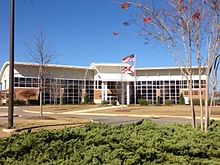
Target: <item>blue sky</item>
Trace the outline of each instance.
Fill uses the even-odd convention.
[[[132,26],[127,27],[123,25],[123,22],[127,20],[128,16],[126,12],[121,10],[120,5],[113,3],[109,0],[33,0],[32,4],[30,0],[16,0],[16,29],[15,34],[16,38],[15,43],[15,57],[16,61],[30,61],[26,52],[25,42],[33,41],[33,37],[37,35],[40,29],[44,30],[48,38],[48,42],[52,44],[58,55],[52,63],[65,65],[88,66],[91,62],[100,63],[117,63],[121,62],[121,58],[127,55],[135,53],[137,57],[137,67],[168,66],[174,66],[175,64],[166,50],[159,44],[153,42],[149,45],[144,44],[144,39],[137,35],[138,27]],[[10,2],[9,0],[0,0],[0,68],[9,58],[9,36]],[[111,33],[120,31],[120,35],[116,37]]]

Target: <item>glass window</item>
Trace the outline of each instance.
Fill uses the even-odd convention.
[[[26,87],[31,87],[31,78],[26,78]]]
[[[15,77],[14,81],[14,85],[15,87],[19,87],[19,81],[17,77]]]
[[[37,78],[33,78],[32,81],[32,86],[34,87],[38,87],[38,79]]]
[[[102,87],[102,82],[100,81],[98,81],[98,89],[101,89]]]
[[[25,78],[20,78],[20,87],[25,87]]]
[[[150,85],[152,84],[152,81],[148,81],[147,84]]]

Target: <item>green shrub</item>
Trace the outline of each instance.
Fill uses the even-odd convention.
[[[193,104],[196,105],[200,105],[200,99],[193,99]],[[202,105],[205,105],[205,101],[206,100],[202,99]],[[211,101],[209,98],[208,103],[209,106],[211,102]]]
[[[173,105],[174,103],[174,101],[172,100],[165,100],[165,105]]]
[[[26,105],[26,101],[24,100],[22,100],[14,99],[14,105],[17,106]],[[9,105],[9,100],[7,100],[6,105]]]
[[[117,101],[116,100],[112,100],[111,103],[113,105],[117,105]]]
[[[26,101],[24,100],[19,100],[15,99],[14,101],[14,105],[18,106],[21,105],[26,105]]]
[[[148,101],[144,99],[139,99],[138,102],[140,105],[145,106],[149,105],[149,101]]]
[[[84,97],[84,104],[89,104],[89,96],[86,94]]]
[[[29,101],[28,99],[29,105],[40,105],[40,101],[38,100],[29,99]]]
[[[161,103],[161,97],[159,96],[157,96],[157,105],[160,105]]]
[[[91,123],[84,126],[85,127],[68,128],[61,130],[42,131],[30,133],[25,133],[12,136],[8,138],[0,139],[0,164],[84,164],[156,164],[219,164],[220,160],[220,140],[220,122],[216,121],[211,121],[211,126],[208,132],[203,132],[198,129],[194,129],[189,125],[162,125],[147,121],[140,121],[135,124],[117,125],[108,125],[97,123]]]
[[[181,92],[179,103],[181,105],[185,105],[185,100],[182,93]]]
[[[101,103],[101,105],[105,105],[109,104],[109,102],[105,100],[104,99]]]

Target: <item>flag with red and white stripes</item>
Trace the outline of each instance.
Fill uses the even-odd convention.
[[[123,58],[122,57],[122,62],[125,63],[131,62],[135,62],[135,58],[133,53],[132,55],[127,56]]]

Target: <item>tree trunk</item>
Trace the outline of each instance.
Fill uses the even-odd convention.
[[[202,98],[202,94],[201,79],[201,66],[199,66],[199,91],[200,105],[200,115],[201,129],[203,132],[204,128],[203,113],[203,107]]]
[[[209,118],[210,118],[213,106],[214,104],[215,106],[214,100],[217,87],[217,80],[218,82],[217,76],[217,72],[216,70],[214,77],[213,89],[210,103],[209,108]]]
[[[42,103],[42,89],[40,89],[40,116],[43,116],[43,112]]]
[[[208,105],[209,95],[209,75],[207,75],[206,80],[206,85],[205,100],[205,131],[208,131],[209,121],[209,109]]]
[[[39,89],[40,94],[39,92],[40,96],[40,116],[43,116],[43,112],[42,103],[42,93],[43,87],[42,89],[43,85],[43,70],[41,65],[40,70],[40,75],[39,80],[40,78]]]
[[[61,87],[60,90],[60,110],[62,108],[62,104],[63,98],[62,99]]]
[[[190,74],[189,89],[190,103],[191,109],[192,123],[192,127],[195,128],[196,128],[195,112],[193,101],[193,97],[192,84],[192,74]]]

